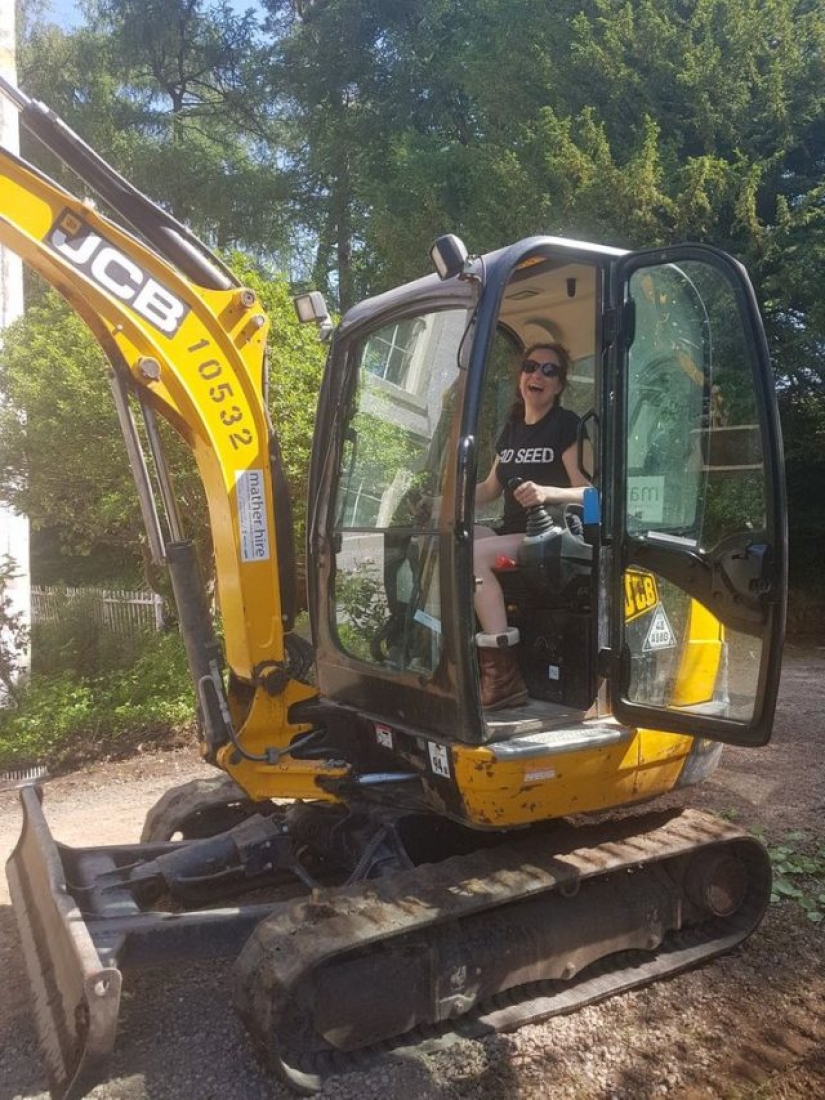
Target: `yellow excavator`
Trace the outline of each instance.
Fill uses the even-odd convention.
[[[142,964],[224,953],[237,957],[235,1002],[263,1059],[301,1093],[377,1051],[457,1032],[468,1037],[519,1027],[678,971],[739,944],[759,924],[770,894],[770,864],[762,844],[728,823],[693,810],[627,809],[711,775],[724,743],[758,746],[769,741],[775,709],[785,617],[787,547],[781,439],[768,350],[752,287],[740,263],[710,246],[688,245],[635,253],[541,235],[472,257],[455,236],[440,237],[431,251],[436,272],[356,305],[334,326],[317,292],[296,298],[297,313],[329,342],[308,480],[307,591],[312,643],[298,637],[290,503],[266,391],[267,318],[257,298],[189,231],[127,183],[54,114],[3,82],[26,127],[98,197],[79,199],[7,150],[0,151],[0,240],[67,298],[103,347],[154,560],[168,567],[196,693],[201,752],[216,776],[169,791],[150,812],[139,844],[72,849],[52,839],[37,786],[22,788],[23,830],[7,869],[53,1096],[80,1097],[102,1076],[115,1035],[123,971]],[[488,474],[524,349],[549,339],[564,344],[573,360],[564,402],[580,416],[578,455],[587,487],[581,505],[534,510],[518,556],[497,563],[529,698],[523,705],[486,710],[481,703],[474,616],[473,526],[497,523],[494,506],[475,507],[475,485]],[[166,465],[160,416],[190,447],[205,490],[214,549],[220,641]]]

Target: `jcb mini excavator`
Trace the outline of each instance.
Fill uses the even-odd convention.
[[[770,865],[762,845],[730,824],[698,812],[626,809],[709,776],[725,743],[759,746],[770,738],[777,694],[786,592],[786,541],[781,440],[768,351],[751,284],[739,262],[710,247],[690,245],[636,253],[540,235],[474,258],[450,235],[433,246],[435,273],[358,304],[334,327],[318,293],[297,299],[300,318],[317,322],[329,344],[308,481],[307,583],[312,648],[294,632],[295,579],[289,501],[266,394],[267,319],[252,292],[182,226],[129,185],[48,109],[3,83],[28,129],[98,195],[111,218],[6,150],[0,154],[0,239],[65,296],[103,346],[154,557],[169,569],[196,693],[202,753],[217,774],[167,793],[150,813],[138,845],[72,849],[52,839],[36,786],[22,789],[24,830],[7,868],[54,1097],[80,1097],[100,1075],[114,1040],[123,970],[141,964],[224,952],[236,955],[236,1004],[263,1059],[300,1092],[380,1049],[456,1032],[469,1036],[518,1027],[675,972],[737,945],[758,925],[770,894]],[[578,451],[588,487],[581,506],[534,511],[518,557],[497,563],[529,697],[525,705],[486,710],[481,706],[474,619],[473,529],[498,517],[473,503],[513,396],[519,354],[550,339],[566,345],[573,363],[564,399],[581,417]],[[163,457],[159,415],[189,444],[205,488],[215,556],[220,645]]]

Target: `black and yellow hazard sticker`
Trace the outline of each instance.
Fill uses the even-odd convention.
[[[627,570],[624,575],[625,608],[624,606],[625,621],[629,622],[649,611],[659,603],[659,596],[655,577],[650,573],[638,570]]]

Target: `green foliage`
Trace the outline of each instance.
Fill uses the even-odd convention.
[[[760,472],[740,474],[734,478],[710,477],[707,484],[706,511],[703,519],[702,534],[704,545],[712,547],[732,531],[757,527],[763,523],[766,510],[764,498],[764,482]]]
[[[371,645],[385,625],[389,612],[383,585],[370,566],[360,565],[349,573],[336,574],[336,606],[338,610],[337,630],[342,646],[355,656],[370,659]]]
[[[825,919],[825,844],[805,832],[794,831],[786,834],[778,844],[769,845],[768,850],[774,873],[771,901],[775,903],[785,900],[793,902],[800,907],[809,921],[820,925]],[[762,831],[753,828],[753,834],[762,837]]]
[[[55,621],[37,624],[32,627],[32,671],[34,675],[65,675],[81,680],[122,668],[139,653],[143,641],[142,637],[115,633],[95,616],[95,599],[92,595],[65,596],[55,604]]]
[[[9,591],[12,582],[17,575],[17,563],[8,555],[2,555],[0,559],[0,705],[6,705],[7,700],[17,703],[22,687],[20,680],[22,669],[21,656],[25,653],[28,643],[28,634],[22,612],[15,609]]]
[[[48,292],[5,332],[0,365],[0,390],[8,399],[0,408],[0,493],[20,512],[27,515],[35,529],[47,524],[58,529],[64,548],[82,556],[97,542],[122,547],[135,543],[138,518],[128,466],[123,459],[116,417],[106,379],[106,366],[103,355],[85,326],[56,293]]]
[[[80,676],[72,670],[52,670],[33,675],[20,696],[18,708],[0,712],[0,769],[46,764],[53,773],[107,755],[127,755],[143,742],[166,742],[193,722],[194,704],[183,643],[177,633],[153,634],[143,635],[129,664],[112,660],[108,667]]]
[[[265,110],[255,111],[259,96],[256,75],[249,64],[258,46],[258,29],[252,13],[237,13],[230,5],[194,0],[90,0],[86,7],[88,24],[66,34],[53,25],[36,19],[20,49],[20,84],[27,93],[46,102],[135,185],[160,202],[215,248],[243,247],[255,255],[272,257],[287,246],[289,201],[285,174],[277,169],[277,153],[267,138]],[[24,135],[24,151],[60,179],[66,172]]]
[[[786,479],[788,497],[790,537],[790,573],[795,583],[810,593],[821,597],[825,597],[825,573],[822,568],[823,548],[825,544],[825,402],[820,394],[808,396],[798,393],[786,397],[782,404],[782,426],[785,443]]]
[[[0,713],[0,767],[28,766],[52,760],[61,750],[61,746],[67,737],[75,738],[80,730],[83,738],[88,737],[88,729],[98,726],[93,717],[92,690],[86,683],[78,683],[72,676],[65,674],[30,682],[18,708],[14,711]]]
[[[38,532],[45,532],[61,555],[78,558],[99,557],[99,576],[110,582],[118,571],[125,581],[140,576],[143,553],[143,525],[135,489],[108,382],[109,369],[103,353],[85,325],[56,292],[39,287],[25,315],[6,330],[0,358],[0,390],[7,398],[0,407],[0,497],[30,519],[36,544]],[[188,449],[176,441],[171,430],[163,434],[169,445],[170,465],[182,511],[189,517],[201,517],[192,534],[206,542],[201,485]],[[49,567],[58,577],[40,575],[39,580],[59,579],[59,570],[53,554]]]
[[[212,244],[243,251],[311,281],[344,305],[424,272],[428,245],[440,232],[458,232],[473,251],[485,251],[531,233],[550,232],[634,248],[688,239],[712,242],[745,260],[761,299],[786,423],[788,473],[808,488],[792,503],[791,524],[825,531],[825,479],[813,476],[803,450],[822,454],[821,433],[803,442],[800,404],[823,408],[825,299],[820,290],[825,248],[825,12],[821,5],[785,0],[562,0],[550,6],[522,0],[342,0],[312,3],[262,0],[262,18],[206,0],[89,0],[87,25],[66,34],[33,15],[19,54],[23,89],[49,103],[134,182],[187,221]],[[284,438],[290,483],[299,500],[314,400],[305,401],[313,375],[292,364],[282,385],[273,373],[273,413]],[[37,151],[47,171],[61,170]],[[74,542],[89,540],[81,522]],[[815,577],[807,551],[801,565]]]

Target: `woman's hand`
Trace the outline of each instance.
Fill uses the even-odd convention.
[[[559,487],[553,486],[543,486],[530,481],[525,481],[513,490],[514,497],[523,508],[528,509],[538,505],[562,505],[572,503],[582,503],[584,486]]]
[[[547,487],[541,486],[531,481],[524,481],[514,489],[513,493],[514,497],[523,508],[528,508],[547,503],[549,491]]]

